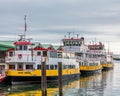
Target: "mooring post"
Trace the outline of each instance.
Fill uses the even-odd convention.
[[[41,81],[41,86],[42,92],[42,96],[47,96],[47,88],[46,75],[46,62],[41,62],[41,66],[42,64],[41,69],[41,74],[42,72]]]
[[[58,80],[59,92],[59,96],[63,96],[62,89],[62,62],[58,62]]]

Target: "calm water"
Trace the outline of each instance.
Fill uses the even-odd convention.
[[[80,78],[76,78],[75,80],[64,81],[63,84],[63,96],[120,96],[120,62],[115,62],[115,66],[113,70],[105,71],[99,74],[97,74],[89,76],[85,76]],[[31,85],[15,85],[11,86],[5,85],[0,85],[0,96],[42,96],[41,93],[41,88],[40,84],[35,84]],[[51,82],[53,83],[49,83],[47,87],[47,96],[59,96],[58,93],[58,83],[56,82]]]

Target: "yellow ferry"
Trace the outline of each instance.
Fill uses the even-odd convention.
[[[66,37],[62,39],[63,45],[63,49],[67,52],[75,52],[76,58],[79,63],[80,69],[81,74],[87,74],[85,73],[89,74],[90,73],[101,72],[102,67],[100,63],[100,59],[102,59],[98,56],[100,56],[100,53],[90,49],[91,45],[86,45],[84,42],[84,37],[79,38],[78,36],[79,36],[77,33],[77,37],[70,37],[70,33],[69,32],[69,37],[64,36]]]
[[[33,43],[32,43],[29,41],[24,40],[23,36],[22,39],[18,41],[14,42],[15,48],[16,49],[10,49],[5,53],[7,54],[6,59],[6,63],[8,67],[6,74],[9,78],[12,83],[14,82],[29,81],[36,81],[34,80],[40,81],[41,73],[41,63],[44,62],[46,63],[46,75],[48,80],[53,79],[57,79],[58,77],[58,62],[61,62],[62,64],[62,73],[63,77],[69,77],[79,75],[79,64],[76,60],[75,55],[75,53],[71,52],[66,52],[64,51],[60,48],[56,49],[51,45],[47,48],[42,47],[42,45],[40,44],[35,47],[33,47]]]
[[[32,43],[30,39],[25,39],[26,35],[24,34],[25,35],[20,35],[20,39],[19,40],[14,42],[15,48],[9,49],[6,53],[6,59],[7,69],[6,74],[7,76],[6,81],[10,83],[10,84],[23,83],[26,81],[26,83],[30,83],[32,82],[39,81],[40,83],[42,74],[41,72],[42,62],[45,62],[46,66],[46,76],[48,80],[57,80],[58,78],[58,62],[61,62],[62,64],[62,75],[63,79],[64,77],[68,79],[67,77],[73,78],[71,77],[79,76],[80,72],[79,71],[79,62],[77,62],[75,57],[75,53],[71,52],[67,52],[62,49],[61,47],[57,49],[55,49],[51,44],[48,48],[44,48],[41,44],[36,45],[36,46]],[[26,25],[26,20],[25,23]],[[25,30],[26,32],[26,27]]]
[[[113,69],[114,65],[113,60],[113,53],[111,52],[106,52],[105,55],[105,61],[106,62],[102,63],[103,70]]]

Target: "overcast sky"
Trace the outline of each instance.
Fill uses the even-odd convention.
[[[114,52],[115,53],[120,53],[120,0],[0,0],[0,40],[17,40],[18,36],[18,35],[23,34],[24,30],[24,16],[26,13],[27,17],[27,31],[26,33],[28,38],[33,38],[33,41],[38,41],[42,43],[60,43],[60,40],[65,36],[63,35],[67,35],[67,32],[75,32],[75,34],[80,34],[80,36],[84,36],[85,37],[85,41],[88,43],[95,40],[99,42],[100,41],[102,41],[105,45],[106,43],[106,48],[108,47],[108,43],[109,41],[110,50]]]

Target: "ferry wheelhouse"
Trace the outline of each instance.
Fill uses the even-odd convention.
[[[57,49],[55,49],[51,44],[48,48],[44,48],[41,44],[36,45],[36,46],[28,40],[25,40],[24,36],[21,35],[21,37],[18,41],[14,42],[15,48],[11,49],[8,50],[6,54],[7,54],[6,59],[6,64],[8,65],[7,74],[6,74],[8,79],[7,79],[11,84],[22,83],[26,82],[27,83],[38,81],[40,82],[41,78],[41,68],[42,62],[45,62],[46,66],[46,76],[48,80],[57,80],[58,78],[58,62],[61,62],[62,64],[62,75],[63,79],[64,77],[79,76],[79,64],[76,60],[75,55],[73,52],[66,52],[60,47]]]
[[[100,63],[99,53],[96,53],[95,50],[90,50],[89,46],[84,43],[84,37],[78,38],[78,35],[77,38],[73,37],[71,39],[70,35],[69,38],[66,38],[66,36],[63,40],[62,38],[63,45],[63,49],[68,52],[75,52],[76,58],[79,63],[80,69],[81,74],[86,74],[86,73],[90,74],[88,73],[100,72],[102,68],[102,67]]]

